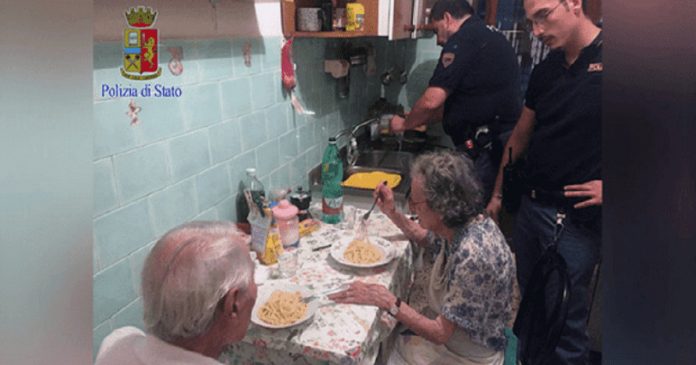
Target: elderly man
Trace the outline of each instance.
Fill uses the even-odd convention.
[[[116,330],[104,339],[96,360],[96,365],[179,364],[215,365],[220,364],[217,360],[226,345],[242,340],[246,333],[258,290],[253,280],[254,268],[248,252],[246,236],[238,231],[232,223],[218,222],[192,222],[175,228],[164,235],[157,243],[149,254],[142,271],[142,292],[146,333],[134,327],[124,327]]]
[[[396,115],[391,121],[391,131],[400,132],[429,123],[442,121],[444,129],[460,152],[468,154],[474,161],[476,174],[481,181],[485,200],[489,198],[492,190],[501,153],[503,140],[500,135],[510,131],[520,114],[520,89],[518,61],[513,48],[502,34],[489,28],[475,14],[468,0],[439,0],[432,6],[431,17],[437,37],[437,44],[443,47],[439,61],[428,86],[405,119]]]
[[[521,202],[512,243],[517,260],[519,284],[523,292],[529,283],[533,266],[553,237],[558,236],[557,249],[566,261],[571,283],[569,310],[554,358],[550,364],[585,364],[588,357],[588,339],[586,328],[589,304],[588,288],[594,267],[598,260],[601,237],[599,227],[602,198],[601,159],[601,121],[602,39],[601,30],[584,14],[582,0],[524,0],[524,8],[533,34],[552,49],[544,61],[535,67],[530,78],[522,113],[506,146],[506,152],[510,147],[514,161],[526,153],[526,193]],[[501,208],[503,165],[507,163],[507,154],[500,167],[493,195],[486,209],[496,218]],[[561,230],[560,236],[554,230]]]

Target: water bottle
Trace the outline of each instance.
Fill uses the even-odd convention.
[[[247,174],[244,185],[246,190],[248,190],[251,194],[252,199],[259,209],[262,209],[265,196],[265,189],[263,185],[256,176],[256,168],[246,168],[246,174]]]
[[[335,138],[330,138],[329,143],[323,155],[321,171],[322,183],[322,220],[326,223],[335,224],[341,221],[343,202],[343,189],[341,183],[343,179],[343,167]]]

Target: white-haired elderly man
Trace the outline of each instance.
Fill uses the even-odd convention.
[[[125,327],[117,329],[104,339],[96,359],[96,365],[183,364],[212,365],[220,364],[217,359],[227,345],[241,340],[246,335],[257,294],[257,288],[253,280],[254,268],[248,252],[246,236],[237,230],[232,223],[218,222],[192,222],[177,227],[165,234],[155,245],[147,258],[142,271],[142,292],[146,333],[134,327]]]

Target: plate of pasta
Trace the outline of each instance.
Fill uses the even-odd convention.
[[[311,318],[319,307],[319,301],[315,299],[308,302],[304,302],[303,298],[311,297],[314,293],[306,287],[290,284],[285,285],[279,285],[259,287],[256,303],[252,311],[251,321],[260,326],[273,329],[288,328],[302,323]]]
[[[374,236],[366,239],[346,238],[342,239],[339,243],[332,246],[331,255],[336,261],[344,265],[361,268],[368,268],[377,267],[389,263],[393,257],[393,251],[391,242],[383,238]]]

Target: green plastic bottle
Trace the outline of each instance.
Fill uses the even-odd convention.
[[[326,223],[334,224],[341,222],[343,203],[343,189],[341,184],[343,179],[343,165],[339,153],[335,138],[330,138],[329,143],[323,155],[321,172],[322,184],[322,220]]]

